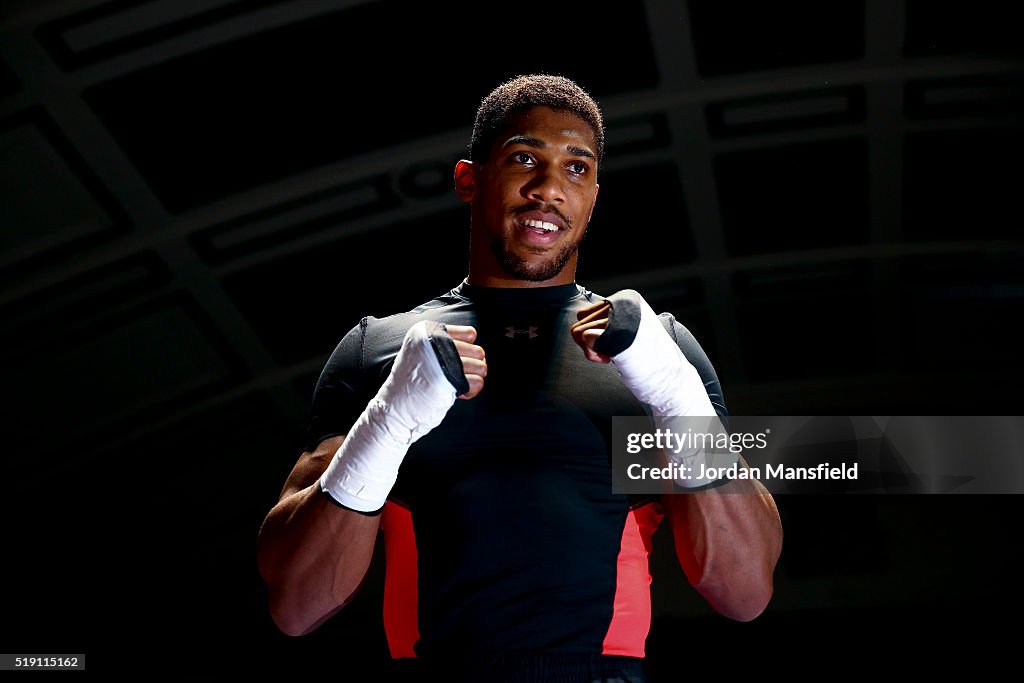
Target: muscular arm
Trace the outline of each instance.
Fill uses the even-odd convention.
[[[332,503],[320,492],[318,480],[345,438],[338,436],[323,440],[314,452],[304,452],[289,475],[278,503],[271,509],[260,530],[257,553],[259,569],[269,588],[269,611],[275,623],[286,634],[296,636],[309,633],[349,602],[365,577],[372,555],[381,516],[368,516],[344,509]]]
[[[757,481],[736,479],[716,488],[662,495],[662,499],[672,530],[677,557],[689,581],[717,612],[736,620],[749,621],[758,616],[767,606],[773,592],[772,575],[781,551],[782,539],[781,521],[772,497]],[[630,328],[635,336],[626,348],[640,350],[628,361],[630,376],[627,386],[645,403],[658,402],[656,415],[727,415],[718,390],[712,393],[719,403],[713,404],[707,387],[718,388],[718,380],[702,349],[690,338],[690,354],[703,371],[693,368],[677,346],[680,340],[663,328],[647,305],[638,296],[625,298],[620,305],[636,302],[641,312],[630,316],[629,307],[619,320],[617,333]],[[587,358],[598,363],[616,362],[618,367],[625,353],[620,351],[614,358],[599,351],[597,341],[610,326],[611,305],[607,301],[596,303],[580,311],[572,332]],[[690,368],[689,372],[675,372],[684,366]],[[674,383],[680,377],[684,380],[678,385]]]
[[[347,435],[323,439],[314,452],[303,452],[286,482],[280,500],[269,513],[261,529],[258,544],[258,566],[269,588],[269,610],[277,626],[288,635],[308,634],[349,602],[364,579],[373,553],[380,516],[363,514],[333,503],[321,490],[321,476],[331,497],[362,510],[380,509],[397,475],[397,468],[409,445],[443,418],[455,396],[447,374],[443,374],[434,341],[427,334],[450,337],[468,390],[457,397],[469,401],[481,392],[487,372],[485,352],[475,344],[476,330],[469,326],[432,326],[422,320],[409,331],[387,381]],[[369,469],[373,475],[359,479]]]
[[[770,493],[756,480],[735,479],[720,487],[702,491],[662,495],[662,499],[672,531],[677,557],[689,581],[717,612],[740,621],[751,621],[764,610],[773,594],[772,575],[781,551],[783,533],[778,512]]]

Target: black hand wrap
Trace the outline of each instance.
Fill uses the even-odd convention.
[[[428,325],[428,333],[430,341],[444,375],[455,389],[458,396],[470,392],[470,385],[465,375],[461,359],[454,342],[443,323],[431,322]]]
[[[606,328],[594,343],[594,350],[599,353],[610,357],[614,357],[629,347],[635,339],[639,328],[641,317],[640,294],[634,290],[626,289],[615,293],[605,300],[612,306],[608,314],[609,322]]]

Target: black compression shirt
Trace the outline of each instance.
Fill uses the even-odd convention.
[[[602,298],[576,285],[520,289],[476,287],[465,284],[409,312],[382,318],[365,318],[345,336],[327,362],[315,391],[307,448],[312,451],[323,438],[346,433],[387,376],[407,330],[422,319],[475,327],[489,367],[483,391],[474,400],[458,400],[440,425],[411,446],[381,518],[386,552],[385,627],[394,657],[502,656],[516,653],[642,655],[650,619],[648,558],[650,538],[662,518],[659,502],[612,493],[610,462],[611,416],[644,415],[644,409],[626,389],[613,365],[588,362],[569,332],[578,311]],[[662,313],[661,321],[701,376],[717,412],[727,415],[716,372],[694,337],[672,317]]]

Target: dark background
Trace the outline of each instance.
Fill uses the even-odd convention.
[[[513,74],[542,70],[571,76],[592,92],[605,110],[609,139],[600,202],[581,254],[578,281],[603,294],[631,286],[692,329],[716,365],[733,414],[1022,415],[1019,321],[1024,308],[1021,190],[1024,143],[1024,55],[1016,3],[865,0],[760,3],[647,0],[606,9],[585,2],[475,3],[6,0],[0,3],[0,304],[4,366],[1,652],[86,652],[90,671],[142,670],[182,679],[235,672],[351,674],[387,659],[380,618],[381,558],[357,601],[318,632],[297,640],[279,634],[267,615],[255,560],[256,533],[297,456],[315,377],[338,339],[363,315],[403,311],[456,285],[465,274],[468,213],[451,190],[452,163],[464,154],[478,99]],[[944,668],[947,658],[987,668],[1013,645],[994,620],[1020,611],[1018,496],[789,496],[778,497],[787,536],[773,603],[758,621],[738,625],[712,613],[686,584],[661,534],[653,566],[655,616],[649,647],[651,672],[664,681],[699,672],[751,672],[779,665],[804,674]]]

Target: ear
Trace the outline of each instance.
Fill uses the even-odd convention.
[[[457,162],[454,175],[456,192],[464,202],[471,202],[475,193],[475,169],[472,161],[463,159]]]

